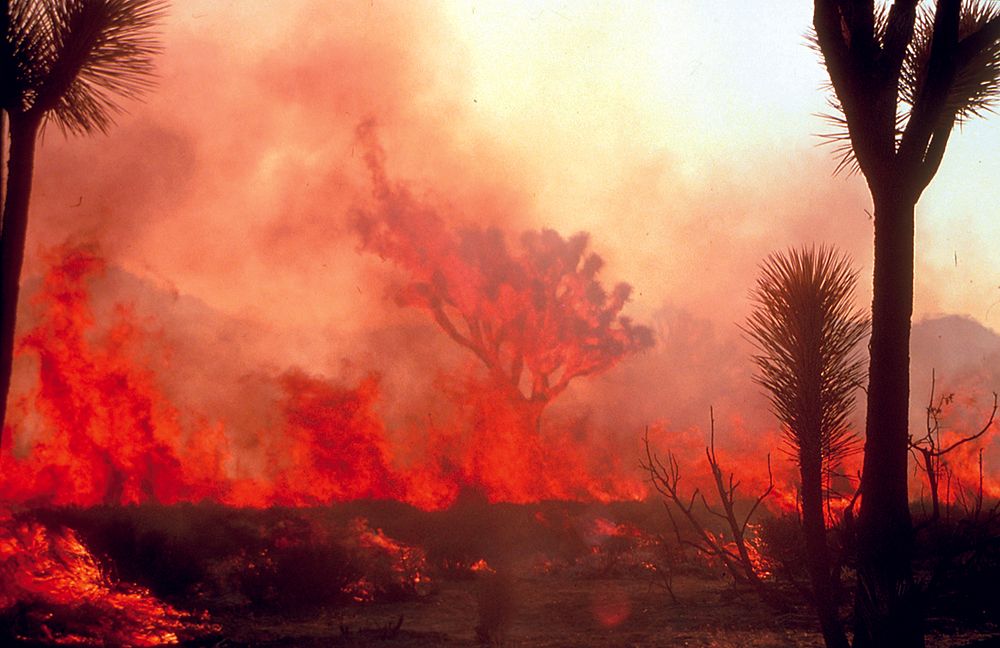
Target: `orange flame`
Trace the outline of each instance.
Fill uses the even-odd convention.
[[[380,396],[378,376],[372,375],[350,388],[293,369],[271,379],[276,397],[270,430],[263,423],[249,447],[235,448],[225,422],[179,408],[162,390],[150,353],[170,356],[160,340],[148,332],[132,309],[117,306],[111,324],[99,327],[90,304],[89,287],[104,272],[105,262],[94,250],[66,246],[49,254],[50,268],[33,302],[35,323],[17,346],[21,362],[37,360],[37,384],[12,400],[13,433],[3,436],[7,478],[0,485],[0,499],[18,503],[96,505],[213,500],[237,506],[300,505],[347,501],[361,498],[396,499],[427,509],[449,506],[463,488],[477,488],[492,501],[532,502],[547,499],[587,500],[638,499],[647,493],[639,475],[624,468],[615,448],[582,447],[571,432],[555,429],[543,437],[520,426],[519,412],[488,386],[472,381],[458,390],[455,419],[444,429],[388,431],[375,411]],[[412,435],[426,438],[426,454],[401,467],[393,458]]]
[[[101,646],[108,645],[151,646],[178,644],[181,639],[192,638],[220,630],[203,619],[196,619],[156,599],[144,588],[113,584],[74,533],[70,530],[52,531],[40,524],[6,519],[0,525],[0,613],[9,614],[17,607],[24,618],[19,639],[61,645]]]

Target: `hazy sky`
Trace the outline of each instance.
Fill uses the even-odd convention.
[[[871,231],[868,194],[860,177],[832,176],[837,161],[815,135],[825,131],[824,69],[803,39],[811,20],[810,2],[777,1],[675,0],[656,3],[580,2],[329,2],[325,0],[176,0],[165,29],[159,88],[142,104],[132,104],[110,136],[66,141],[52,128],[39,151],[27,271],[38,272],[37,251],[70,238],[97,241],[114,263],[179,295],[188,295],[272,332],[286,361],[320,368],[341,358],[351,336],[375,320],[400,316],[385,306],[384,290],[393,268],[361,252],[349,225],[352,211],[368,190],[353,136],[358,122],[375,119],[394,179],[408,184],[457,222],[489,222],[517,230],[542,227],[591,232],[593,246],[608,262],[604,278],[635,285],[631,314],[641,321],[668,304],[729,327],[744,316],[757,262],[768,252],[802,242],[835,243],[853,254],[863,270],[861,300],[869,300]],[[1000,118],[970,123],[952,139],[942,169],[918,207],[918,269],[915,317],[944,312],[966,314],[1000,332],[1000,188]]]

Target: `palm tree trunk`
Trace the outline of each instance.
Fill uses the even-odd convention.
[[[2,216],[2,207],[4,200],[6,189],[5,179],[6,175],[5,170],[7,159],[6,153],[7,149],[6,122],[6,111],[0,108],[0,216]],[[0,11],[4,8],[0,5]],[[2,223],[0,223],[0,228],[2,228]]]
[[[857,596],[855,602],[855,648],[880,648],[886,646],[905,648],[922,648],[924,644],[921,619],[912,578],[912,531],[907,488],[909,380],[909,344],[913,297],[914,243],[914,193],[897,186],[872,192],[875,204],[875,259],[866,437],[862,483],[862,501],[859,519]]]
[[[36,115],[9,115],[10,143],[7,180],[0,237],[0,442],[6,429],[7,400],[11,379],[17,307],[21,271],[24,255],[36,138],[41,121]]]

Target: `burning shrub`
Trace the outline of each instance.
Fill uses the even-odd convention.
[[[156,599],[146,589],[113,582],[71,530],[52,530],[37,522],[6,519],[0,525],[0,621],[7,640],[88,646],[114,645],[151,646],[173,644],[217,631],[216,627]]]
[[[349,527],[348,541],[356,560],[362,565],[362,576],[344,589],[357,602],[372,602],[378,600],[393,600],[426,594],[430,584],[425,553],[419,548],[406,545],[389,538],[379,529],[371,529],[365,519],[355,519]]]

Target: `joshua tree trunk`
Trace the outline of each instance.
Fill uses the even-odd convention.
[[[866,437],[859,525],[858,583],[855,610],[855,648],[876,648],[884,646],[920,647],[924,645],[921,618],[913,586],[911,569],[912,531],[907,488],[909,377],[909,344],[913,297],[914,243],[914,199],[899,186],[872,192],[875,204],[875,259]]]
[[[16,316],[21,268],[23,262],[33,170],[34,151],[40,120],[36,115],[14,115],[10,116],[10,143],[6,191],[3,209],[2,228],[0,232],[0,442],[6,425],[6,405],[11,379]]]

